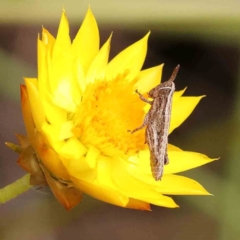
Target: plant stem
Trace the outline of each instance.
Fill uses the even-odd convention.
[[[29,174],[24,175],[24,176],[13,183],[12,183],[1,189],[0,190],[0,204],[1,204],[5,203],[30,189],[31,187],[30,183],[29,185],[30,178],[30,174]]]

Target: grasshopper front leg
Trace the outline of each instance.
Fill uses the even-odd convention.
[[[151,105],[152,105],[152,101],[151,101],[147,99],[137,90],[135,92],[138,94],[141,100]]]

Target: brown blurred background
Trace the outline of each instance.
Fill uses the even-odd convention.
[[[17,156],[4,145],[5,141],[16,142],[14,133],[25,133],[20,107],[19,84],[23,82],[22,77],[37,77],[36,40],[43,24],[55,37],[63,5],[65,7],[70,24],[72,38],[74,37],[81,23],[89,4],[98,22],[101,36],[101,43],[105,42],[109,35],[113,30],[111,57],[146,34],[148,30],[152,31],[149,42],[149,48],[144,68],[164,63],[163,80],[167,79],[175,66],[180,63],[181,69],[176,82],[177,91],[189,86],[185,95],[208,95],[201,102],[186,122],[171,134],[169,141],[185,150],[200,152],[212,157],[221,157],[220,161],[215,162],[195,170],[188,171],[182,174],[193,178],[203,184],[215,197],[181,196],[174,198],[181,208],[177,209],[168,209],[152,206],[152,213],[125,209],[106,204],[86,196],[80,205],[70,212],[64,210],[51,194],[31,190],[4,205],[0,205],[0,240],[47,240],[84,239],[149,240],[236,240],[240,239],[240,107],[239,61],[240,57],[239,45],[240,35],[240,1],[196,1],[158,0],[138,1],[134,0],[124,1],[109,1],[105,0],[79,1],[75,0],[61,1],[12,0],[8,1],[1,0],[0,5],[0,149],[1,153],[0,164],[0,188],[16,180],[26,173],[16,165]]]

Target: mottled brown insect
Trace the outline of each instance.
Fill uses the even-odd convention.
[[[151,90],[147,95],[154,100],[151,101],[147,99],[140,93],[136,90],[141,100],[152,105],[149,111],[146,115],[143,124],[139,127],[129,132],[133,133],[145,127],[146,125],[145,140],[149,147],[150,151],[151,168],[153,176],[155,180],[161,180],[163,173],[163,168],[166,163],[167,165],[169,161],[167,152],[168,136],[171,115],[172,103],[172,99],[175,88],[174,80],[176,77],[180,67],[180,65],[177,65],[172,74],[169,80],[160,84]]]

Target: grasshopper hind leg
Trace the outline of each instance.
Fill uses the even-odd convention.
[[[128,130],[128,132],[134,133],[135,132],[142,129],[143,128],[148,125],[148,115],[147,113],[144,119],[143,124],[139,127],[133,130]]]
[[[165,165],[169,164],[169,160],[167,152],[166,153],[164,157],[164,165]]]

